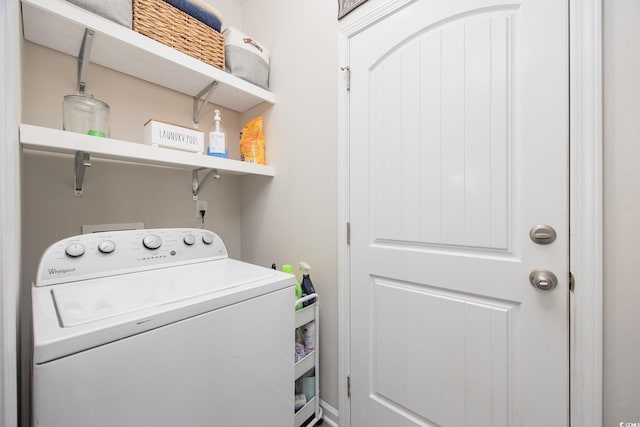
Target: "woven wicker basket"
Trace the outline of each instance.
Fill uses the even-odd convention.
[[[215,30],[162,0],[133,0],[133,30],[186,54],[220,69],[224,70],[225,62],[224,36]]]

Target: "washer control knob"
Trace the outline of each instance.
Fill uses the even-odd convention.
[[[195,236],[192,234],[187,234],[184,238],[183,240],[186,245],[191,246],[195,244],[196,240]]]
[[[153,250],[157,249],[162,245],[162,241],[161,237],[155,234],[151,234],[146,236],[143,238],[143,245],[147,248]]]
[[[85,246],[79,243],[71,243],[66,247],[65,252],[68,256],[73,257],[78,257],[82,256],[85,252]]]
[[[108,254],[114,252],[116,246],[114,241],[108,240],[104,240],[99,243],[98,248],[100,252],[104,254]]]
[[[213,243],[214,238],[212,234],[204,234],[202,237],[202,241],[207,245],[209,245]]]

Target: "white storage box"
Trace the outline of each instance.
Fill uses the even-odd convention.
[[[154,119],[150,119],[144,126],[144,143],[163,147],[176,149],[193,152],[203,153],[204,149],[204,133],[200,130]]]
[[[101,0],[66,0],[71,3],[83,8],[108,19],[129,28],[132,28],[132,0],[111,0],[107,1]]]

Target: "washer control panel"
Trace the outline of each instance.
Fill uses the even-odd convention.
[[[75,236],[64,239],[55,243],[48,248],[41,259],[35,285],[43,286],[146,270],[174,265],[186,264],[227,258],[228,254],[222,240],[213,232],[201,229],[181,228],[130,230],[94,233]]]

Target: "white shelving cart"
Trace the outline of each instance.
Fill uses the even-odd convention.
[[[295,363],[295,381],[303,377],[309,370],[315,369],[315,390],[312,398],[308,400],[304,406],[295,412],[295,419],[294,426],[299,427],[303,425],[310,426],[320,425],[322,421],[322,410],[320,406],[319,387],[319,318],[319,297],[317,293],[313,293],[295,301],[294,310],[296,305],[316,299],[314,303],[296,311],[295,320],[295,326],[296,330],[313,321],[315,322],[315,349],[302,359]],[[312,417],[313,417],[307,424],[306,422]]]

